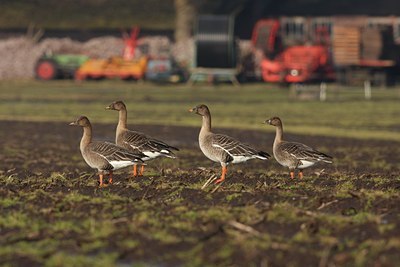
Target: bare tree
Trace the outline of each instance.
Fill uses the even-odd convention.
[[[193,27],[194,20],[197,13],[197,9],[196,5],[198,1],[194,0],[174,0],[175,9],[176,13],[175,32],[175,41],[178,42],[185,41],[190,38]]]

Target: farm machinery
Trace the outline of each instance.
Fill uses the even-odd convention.
[[[105,59],[90,59],[86,61],[76,70],[75,77],[78,80],[84,80],[89,78],[94,79],[110,78],[133,79],[138,80],[143,78],[146,71],[147,61],[147,57],[143,55],[140,59],[135,59],[135,52],[137,41],[137,37],[139,33],[139,28],[135,26],[132,30],[130,35],[124,33],[123,38],[125,45],[122,57],[118,56]]]
[[[82,55],[70,55],[66,54],[46,55],[42,56],[37,62],[35,69],[35,75],[37,79],[46,80],[61,79],[61,78],[81,80],[90,79],[117,78],[128,80],[128,79],[139,80],[144,79],[156,82],[165,83],[175,83],[184,81],[187,76],[185,72],[171,57],[167,51],[156,51],[162,55],[152,55],[147,51],[148,44],[138,42],[139,27],[134,27],[130,34],[123,32],[124,49],[121,56],[115,56],[107,58],[92,58]],[[139,57],[135,54],[138,44],[144,54],[148,53],[149,55],[143,55]]]
[[[362,17],[316,17],[312,18],[298,17],[283,17],[278,19],[266,19],[258,21],[253,29],[252,42],[255,51],[262,54],[260,65],[262,79],[267,82],[294,83],[301,83],[319,80],[329,81],[334,80],[347,84],[355,83],[370,79],[373,83],[382,85],[388,83],[395,72],[400,54],[400,26],[400,19],[389,17],[380,18]]]
[[[139,28],[134,27],[130,35],[126,33],[122,36],[125,44],[123,54],[123,56],[117,56],[104,59],[99,59],[91,58],[85,55],[61,54],[45,54],[38,60],[35,66],[35,77],[40,80],[67,79],[85,80],[86,79],[118,78],[125,79],[142,79],[146,72],[148,60],[146,56],[143,56],[138,59],[135,59],[135,52],[137,41],[137,37],[139,33]]]
[[[63,79],[63,78],[70,79],[75,77],[75,71],[85,62],[90,58],[84,55],[63,54],[53,55],[49,54],[45,54],[38,60],[34,69],[36,79],[44,80]]]
[[[256,25],[253,34],[253,44],[263,49],[265,56],[261,62],[262,78],[267,82],[275,82],[298,83],[330,77],[333,78],[333,73],[327,44],[322,41],[322,34],[319,39],[320,41],[316,43],[300,44],[295,44],[284,49],[279,36],[280,23],[278,20],[269,19],[259,21]],[[265,39],[263,39],[263,34]]]

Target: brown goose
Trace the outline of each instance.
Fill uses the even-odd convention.
[[[82,116],[75,121],[70,123],[69,125],[83,127],[83,135],[80,144],[80,151],[85,161],[90,167],[98,170],[100,187],[104,185],[103,178],[104,173],[109,172],[109,182],[111,185],[113,171],[122,168],[133,165],[137,162],[142,162],[141,158],[145,156],[140,153],[134,153],[108,142],[92,141],[92,127],[88,117]]]
[[[215,183],[220,183],[225,180],[227,169],[227,165],[230,163],[238,163],[257,158],[262,160],[266,160],[271,157],[268,153],[255,149],[246,144],[244,144],[228,136],[220,134],[216,134],[211,131],[211,115],[207,105],[199,105],[189,110],[190,111],[202,116],[202,124],[199,136],[199,145],[201,150],[207,158],[215,162],[219,162],[222,167],[222,173],[220,178]]]
[[[171,150],[179,151],[179,149],[175,147],[171,146],[167,144],[162,141],[158,140],[139,132],[128,130],[127,125],[127,110],[125,104],[121,101],[115,101],[105,109],[119,111],[119,119],[118,124],[116,130],[116,141],[115,141],[117,145],[134,152],[141,152],[146,156],[142,157],[143,162],[149,160],[162,156],[172,158],[177,158]],[[139,164],[134,164],[133,171],[133,176],[142,176],[144,171],[144,165],[141,166],[140,174],[137,171],[137,165]]]
[[[272,117],[264,122],[276,127],[276,134],[275,139],[273,145],[273,152],[274,156],[278,163],[289,168],[291,178],[294,178],[295,174],[295,170],[299,170],[298,175],[300,179],[303,178],[303,169],[312,166],[317,163],[320,162],[332,163],[332,157],[316,150],[306,145],[300,143],[292,142],[288,142],[283,140],[283,127],[281,119],[277,117]]]

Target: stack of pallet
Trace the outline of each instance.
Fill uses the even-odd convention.
[[[360,49],[360,41],[361,36],[359,27],[339,26],[333,26],[333,36],[332,40],[333,56],[334,63],[338,66],[355,65],[359,64],[361,52]]]

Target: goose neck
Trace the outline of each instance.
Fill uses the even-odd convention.
[[[278,125],[280,126],[276,126],[276,133],[275,137],[274,144],[279,143],[282,141],[283,137],[283,129],[282,125]]]
[[[88,126],[83,127],[83,134],[80,144],[81,151],[82,150],[92,141],[92,128],[90,125]]]
[[[202,116],[202,123],[201,132],[208,133],[206,132],[211,132],[211,117],[208,113],[207,115]]]
[[[120,110],[119,111],[119,119],[117,127],[119,129],[126,129],[127,127],[127,113],[126,109],[122,109]]]

